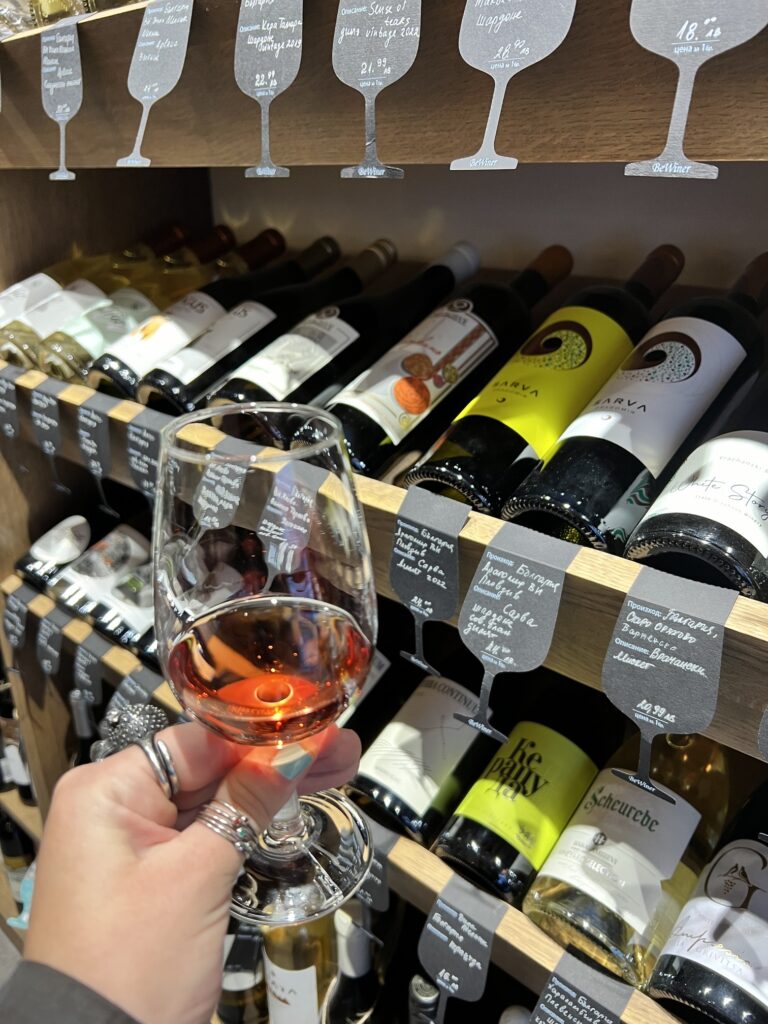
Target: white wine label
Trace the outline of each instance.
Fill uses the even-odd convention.
[[[690,317],[664,319],[650,331],[581,415],[563,433],[560,440],[575,437],[593,437],[607,440],[631,453],[657,478],[747,355],[746,351],[733,335],[711,322]]]
[[[136,326],[149,317],[159,312],[155,304],[145,295],[137,289],[126,287],[110,293],[109,297],[110,301],[130,315],[135,320]]]
[[[134,289],[124,288],[112,293],[108,300],[99,305],[77,320],[67,324],[62,329],[63,333],[72,338],[95,359],[102,355],[108,347],[122,338],[128,333],[146,320],[159,312],[156,306],[140,292]]]
[[[646,522],[660,515],[687,514],[724,525],[738,533],[757,549],[764,557],[768,557],[768,433],[743,431],[731,433],[705,443],[690,456],[672,479],[646,515]]]
[[[265,950],[264,961],[268,1000],[268,1007],[270,1024],[319,1024],[319,1004],[317,986],[317,971],[314,965],[299,970],[289,970],[279,967],[272,962]]]
[[[693,897],[683,909],[662,952],[661,956],[677,956],[697,964],[734,984],[768,1011],[768,847],[759,842],[744,839],[734,842],[725,847],[703,873]]]
[[[339,404],[350,406],[359,410],[379,424],[396,445],[499,344],[488,325],[473,313],[473,303],[467,299],[457,299],[434,313],[395,346],[371,368],[363,373],[334,399],[329,408]]]
[[[60,411],[58,403],[58,394],[68,386],[63,382],[47,379],[41,382],[32,392],[30,400],[30,416],[36,441],[43,452],[50,457],[56,455],[60,449],[62,440],[61,435]]]
[[[336,720],[337,727],[342,728],[347,724],[380,680],[391,666],[389,659],[378,649],[374,649],[373,655],[368,673],[363,688],[355,699],[342,713]]]
[[[324,367],[358,338],[359,334],[354,328],[338,317],[339,308],[331,307],[306,319],[294,327],[291,332],[279,337],[246,363],[236,372],[236,376],[252,382],[269,393],[277,400],[282,401]]]
[[[160,363],[186,346],[198,337],[226,312],[218,302],[206,293],[193,291],[167,309],[163,314],[151,317],[112,345],[107,350],[108,354],[121,361],[138,376],[143,376]]]
[[[29,772],[21,756],[20,749],[16,743],[6,741],[5,752],[5,757],[7,769],[13,782],[17,786],[29,786],[31,782]]]
[[[4,325],[13,320],[23,317],[40,304],[62,290],[62,286],[52,278],[44,273],[38,273],[0,292],[0,325]]]
[[[360,761],[359,774],[392,791],[418,815],[424,815],[437,795],[440,788],[477,737],[475,731],[453,718],[456,712],[477,714],[478,698],[463,686],[443,677],[429,677],[422,682],[397,715],[382,731]]]
[[[578,889],[618,915],[640,936],[644,935],[665,904],[665,892],[661,884],[672,878],[700,820],[699,812],[676,794],[655,783],[657,787],[674,798],[674,804],[648,796],[629,783],[616,778],[609,769],[599,775],[541,869],[541,875],[556,879]]]
[[[87,281],[77,281],[37,306],[21,319],[41,338],[45,338],[108,300],[106,294],[99,288]]]
[[[168,372],[184,385],[191,383],[221,360],[237,349],[244,341],[260,331],[277,317],[272,310],[258,302],[248,301],[239,305],[220,318],[192,344],[160,363],[155,369]]]

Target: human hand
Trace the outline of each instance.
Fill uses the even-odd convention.
[[[24,957],[47,965],[81,981],[143,1024],[208,1024],[220,990],[224,939],[228,923],[231,890],[243,863],[234,846],[194,819],[201,806],[214,797],[234,804],[262,830],[294,791],[312,792],[340,785],[354,774],[361,749],[356,734],[333,727],[301,743],[313,760],[297,779],[288,780],[270,766],[273,750],[235,745],[195,723],[173,727],[158,734],[167,744],[179,775],[180,792],[172,803],[163,795],[145,754],[134,746],[99,763],[71,770],[57,784],[38,857],[34,900]]]

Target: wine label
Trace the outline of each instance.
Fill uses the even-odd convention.
[[[584,411],[562,434],[561,441],[573,437],[594,437],[610,441],[634,455],[655,477],[659,476],[671,458],[746,357],[746,351],[733,335],[711,322],[692,317],[678,317],[663,320],[650,331]]]
[[[99,306],[107,300],[107,296],[101,289],[85,280],[79,280],[53,295],[19,319],[33,330],[40,338],[44,338]]]
[[[640,936],[645,935],[653,922],[664,909],[669,896],[662,884],[672,878],[700,820],[700,813],[678,795],[655,783],[676,802],[671,803],[648,796],[629,783],[616,778],[609,769],[600,773],[541,869],[541,874],[573,886],[618,915]],[[689,872],[692,887],[695,877]]]
[[[249,301],[240,304],[219,319],[192,344],[156,365],[157,370],[168,372],[184,385],[188,385],[238,348],[243,342],[259,332],[277,316],[272,310],[258,302]],[[237,376],[243,376],[239,370]]]
[[[126,455],[131,474],[135,482],[150,501],[154,501],[157,482],[160,445],[160,432],[169,421],[167,416],[150,410],[145,410],[128,424],[126,435]]]
[[[19,437],[20,427],[18,415],[18,398],[16,390],[16,381],[25,371],[20,368],[8,365],[0,368],[0,429],[4,438],[13,439]]]
[[[267,988],[269,1019],[271,1024],[319,1024],[319,1006],[317,986],[317,971],[314,965],[303,969],[289,970],[279,967],[272,962],[265,950],[264,955],[264,964]]]
[[[493,831],[525,856],[536,869],[540,869],[569,820],[577,805],[597,773],[597,767],[586,754],[565,737],[539,723],[523,722],[516,726],[505,745],[496,754],[481,779],[474,784],[455,813],[464,816]]]
[[[737,532],[758,550],[764,557],[768,557],[768,433],[744,431],[725,435],[705,443],[689,457],[651,507],[645,518],[646,522],[661,515],[686,514],[721,524]]]
[[[473,312],[473,302],[462,297],[435,312],[390,350],[384,357],[357,378],[330,403],[329,409],[339,404],[356,408],[379,424],[394,444],[400,443],[413,428],[482,361],[497,347],[498,342],[490,327]]]
[[[164,314],[151,317],[108,348],[107,354],[119,360],[138,376],[143,376],[160,363],[196,339],[227,311],[212,297],[200,291],[193,291],[167,309]]]
[[[77,429],[78,445],[86,466],[91,474],[100,477],[108,475],[111,469],[111,452],[109,411],[116,406],[115,399],[96,392],[84,403],[77,408]]]
[[[441,677],[429,677],[424,680],[395,717],[382,731],[360,761],[359,774],[392,791],[418,815],[425,815],[442,785],[468,750],[477,735],[474,731],[453,718],[455,712],[475,714],[478,706],[478,698],[459,684]]]
[[[0,293],[0,325],[4,325],[11,321],[22,318],[41,303],[62,290],[62,286],[50,276],[44,273],[39,273],[11,286]]]
[[[111,294],[108,300],[97,306],[83,316],[63,327],[62,332],[72,339],[94,359],[102,355],[109,346],[116,342],[147,319],[158,313],[157,307],[140,292],[133,289],[125,288]]]
[[[590,399],[633,350],[632,342],[621,326],[606,314],[586,307],[573,306],[562,308],[552,315],[486,386],[477,398],[466,407],[457,419],[469,416],[485,416],[501,422],[525,439],[539,458],[543,457]]]
[[[293,328],[291,332],[278,338],[242,366],[236,373],[237,378],[248,380],[266,391],[278,401],[282,401],[340,354],[359,337],[359,333],[339,316],[339,307],[329,307],[320,312],[307,318]]]
[[[693,897],[683,909],[660,956],[676,956],[692,962],[727,980],[749,996],[768,1011],[768,847],[756,841],[744,839],[732,843],[725,847],[703,873]]]

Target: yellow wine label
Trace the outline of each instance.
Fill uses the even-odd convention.
[[[458,417],[485,416],[500,421],[524,438],[540,458],[554,445],[563,432],[632,350],[632,342],[621,326],[606,314],[587,307],[566,306],[552,314]]]
[[[541,868],[585,792],[597,774],[597,767],[585,753],[569,740],[546,726],[529,722],[518,724],[490,763],[483,777],[474,784],[455,812],[491,830],[522,853],[537,870]]]

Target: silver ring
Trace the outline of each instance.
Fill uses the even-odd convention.
[[[232,844],[236,850],[247,858],[255,851],[258,837],[248,817],[231,804],[215,799],[205,805],[195,819]]]
[[[169,783],[171,788],[171,794],[173,798],[178,794],[180,787],[178,774],[169,749],[165,741],[154,735],[152,739],[155,749],[161,760]]]
[[[156,780],[167,799],[171,800],[175,794],[174,789],[163,760],[156,747],[154,737],[141,737],[133,741],[133,745],[140,747],[145,754],[153,770]]]

